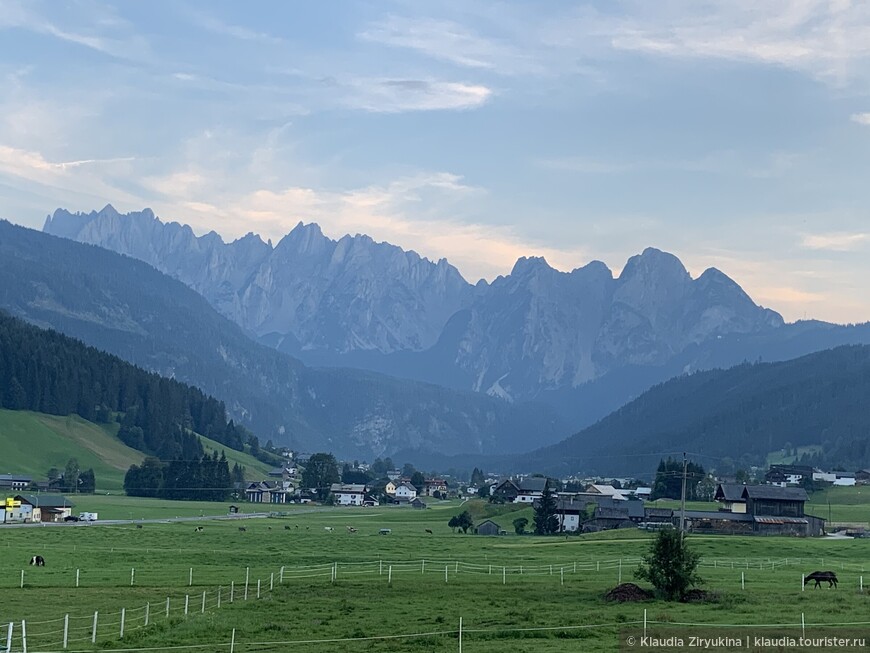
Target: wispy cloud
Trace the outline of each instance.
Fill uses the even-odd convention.
[[[343,101],[347,106],[371,112],[386,113],[394,113],[408,111],[456,110],[478,108],[487,102],[493,94],[492,90],[486,86],[466,83],[421,79],[390,79],[369,78],[355,80],[349,85],[350,95]]]
[[[864,126],[870,126],[870,112],[865,112],[861,113],[856,113],[851,115],[850,118],[851,121]]]
[[[870,239],[870,233],[861,232],[857,233],[835,232],[836,233],[812,234],[807,234],[802,237],[801,242],[801,246],[807,249],[840,252],[854,251],[858,249],[863,249]]]
[[[240,25],[226,23],[215,16],[199,12],[190,11],[189,14],[193,23],[200,28],[204,30],[218,35],[240,40],[276,45],[283,44],[285,41],[281,38]]]

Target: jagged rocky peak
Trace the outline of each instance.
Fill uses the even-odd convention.
[[[523,276],[545,271],[556,271],[547,262],[545,258],[540,256],[532,256],[530,257],[520,257],[516,262],[510,274],[512,276]]]
[[[644,281],[658,280],[682,283],[691,281],[691,277],[679,258],[671,254],[649,246],[641,254],[630,257],[619,277],[620,282],[626,282],[633,279],[640,279]]]

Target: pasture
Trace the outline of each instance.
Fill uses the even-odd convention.
[[[799,624],[803,613],[810,632],[814,624],[868,621],[869,597],[858,590],[866,568],[870,571],[870,541],[783,538],[691,537],[691,542],[703,556],[704,588],[720,593],[716,603],[674,604],[659,602],[608,604],[601,597],[621,579],[628,582],[651,536],[635,529],[580,537],[478,536],[451,533],[446,521],[460,510],[458,502],[436,503],[424,511],[401,508],[297,508],[284,517],[136,525],[38,527],[0,531],[0,636],[13,621],[13,650],[20,650],[20,621],[27,620],[28,651],[62,651],[64,616],[68,614],[68,651],[201,646],[185,650],[228,651],[235,628],[235,651],[458,651],[458,624],[463,619],[463,651],[617,651],[620,628],[642,621],[645,609],[649,623],[734,624]],[[801,575],[817,569],[835,569],[841,582],[837,590],[801,588]],[[510,521],[522,512],[472,503],[477,520],[490,515],[510,532]],[[35,553],[45,557],[45,568],[28,567],[27,562]],[[98,612],[96,642],[92,646],[94,612]],[[125,625],[124,639],[119,638],[122,607]]]

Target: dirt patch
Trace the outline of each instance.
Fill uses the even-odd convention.
[[[632,602],[645,601],[653,598],[653,593],[640,587],[633,583],[623,583],[612,589],[603,596],[606,601],[617,602]]]

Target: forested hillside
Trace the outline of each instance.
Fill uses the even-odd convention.
[[[603,420],[556,445],[540,449],[518,461],[524,468],[551,472],[580,470],[604,474],[652,474],[663,454],[694,453],[705,467],[726,471],[765,463],[766,453],[788,446],[821,445],[821,451],[805,461],[826,466],[838,465],[850,470],[870,466],[870,411],[866,408],[870,397],[870,346],[846,346],[779,363],[741,365],[727,370],[714,370],[681,377],[657,386]]]

